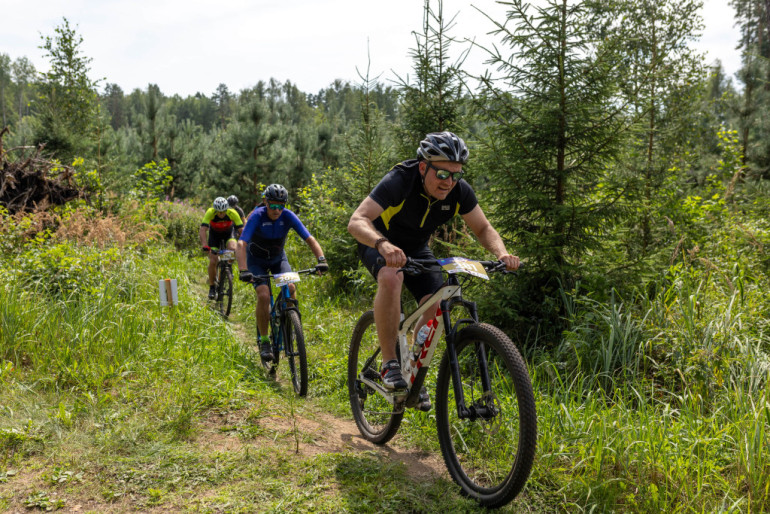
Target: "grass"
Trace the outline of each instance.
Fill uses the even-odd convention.
[[[355,433],[347,399],[346,364],[349,333],[370,300],[329,294],[324,278],[308,277],[299,284],[299,298],[309,358],[310,387],[307,399],[295,398],[282,361],[277,383],[265,376],[254,352],[253,290],[236,281],[232,319],[226,323],[205,306],[204,261],[159,244],[123,252],[119,262],[104,262],[101,278],[78,290],[78,269],[68,269],[69,285],[60,291],[38,278],[28,282],[8,271],[0,275],[0,504],[0,510],[77,508],[84,512],[162,510],[216,512],[466,512],[476,510],[441,470],[433,413],[409,411],[393,444],[379,450],[363,445],[360,439],[339,440],[334,423],[342,423]],[[527,348],[539,419],[538,451],[532,474],[523,494],[502,511],[759,512],[770,510],[770,398],[768,348],[763,319],[762,282],[747,282],[732,290],[724,279],[683,277],[651,300],[603,304],[564,295],[571,308],[571,327],[563,345],[549,354]],[[179,280],[180,305],[172,309],[158,307],[157,280],[167,277]],[[407,463],[416,467],[425,454],[437,457],[440,474],[410,473]],[[310,259],[307,249],[291,247],[290,260],[300,267]],[[5,270],[23,269],[6,261]]]

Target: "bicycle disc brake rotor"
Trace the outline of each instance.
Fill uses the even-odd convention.
[[[477,421],[481,424],[485,433],[491,436],[495,436],[499,432],[502,425],[502,416],[499,415],[501,411],[500,403],[496,395],[492,391],[488,391],[482,394],[480,400],[475,403],[485,409],[492,410],[493,412],[491,416],[479,417]]]

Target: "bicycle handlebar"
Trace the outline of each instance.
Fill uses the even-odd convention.
[[[249,283],[253,283],[259,280],[269,279],[272,280],[274,276],[271,272],[270,274],[258,275],[252,275],[252,279]],[[316,267],[312,268],[304,269],[305,270],[293,271],[296,273],[301,275],[304,274],[315,274],[321,276]]]
[[[415,259],[408,257],[406,265],[397,270],[412,275],[428,272],[436,272],[428,268],[428,266],[439,264],[439,259]],[[499,261],[477,261],[489,272],[516,273],[517,270],[507,270],[504,262]],[[385,265],[385,260],[381,257],[377,257],[377,265]],[[524,265],[520,264],[518,270]]]

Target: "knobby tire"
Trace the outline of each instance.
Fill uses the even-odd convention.
[[[285,318],[283,323],[284,337],[284,346],[290,370],[291,379],[295,392],[300,396],[306,396],[308,387],[308,375],[307,360],[304,336],[300,317],[298,312],[294,310],[290,310],[285,313]]]
[[[536,448],[537,426],[534,396],[526,365],[515,345],[502,331],[490,325],[480,323],[467,326],[458,333],[455,344],[466,406],[491,406],[499,411],[495,415],[473,420],[459,418],[452,382],[448,352],[443,356],[438,373],[436,395],[436,422],[440,446],[449,473],[465,494],[484,506],[494,508],[504,506],[515,498],[527,481],[533,462]],[[480,377],[478,349],[482,345],[485,349],[492,394],[483,395]]]
[[[362,383],[358,378],[363,371],[370,377],[379,377],[382,364],[381,353],[376,357],[365,370],[364,365],[369,357],[379,350],[379,343],[375,326],[373,311],[369,310],[362,315],[354,329],[349,348],[348,363],[348,383],[349,395],[352,413],[359,430],[365,439],[376,444],[386,444],[397,432],[403,416],[403,411],[397,412],[395,406],[390,403],[372,388]]]
[[[217,309],[224,318],[228,318],[231,311],[233,288],[233,281],[232,270],[228,267],[223,267],[220,269],[217,293]]]

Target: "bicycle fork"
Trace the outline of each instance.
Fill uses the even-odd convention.
[[[478,317],[475,303],[466,301],[461,298],[454,298],[447,302],[441,302],[444,308],[443,319],[445,326],[451,326],[450,312],[455,304],[461,304],[468,312],[471,318],[464,318],[457,321],[446,336],[447,347],[446,351],[448,357],[454,395],[456,402],[458,418],[471,420],[482,419],[486,420],[493,419],[499,412],[494,403],[494,394],[491,387],[486,350],[484,345],[481,341],[475,345],[475,355],[479,371],[479,377],[483,392],[481,397],[468,407],[466,403],[456,346],[456,337],[459,325],[478,323]]]

